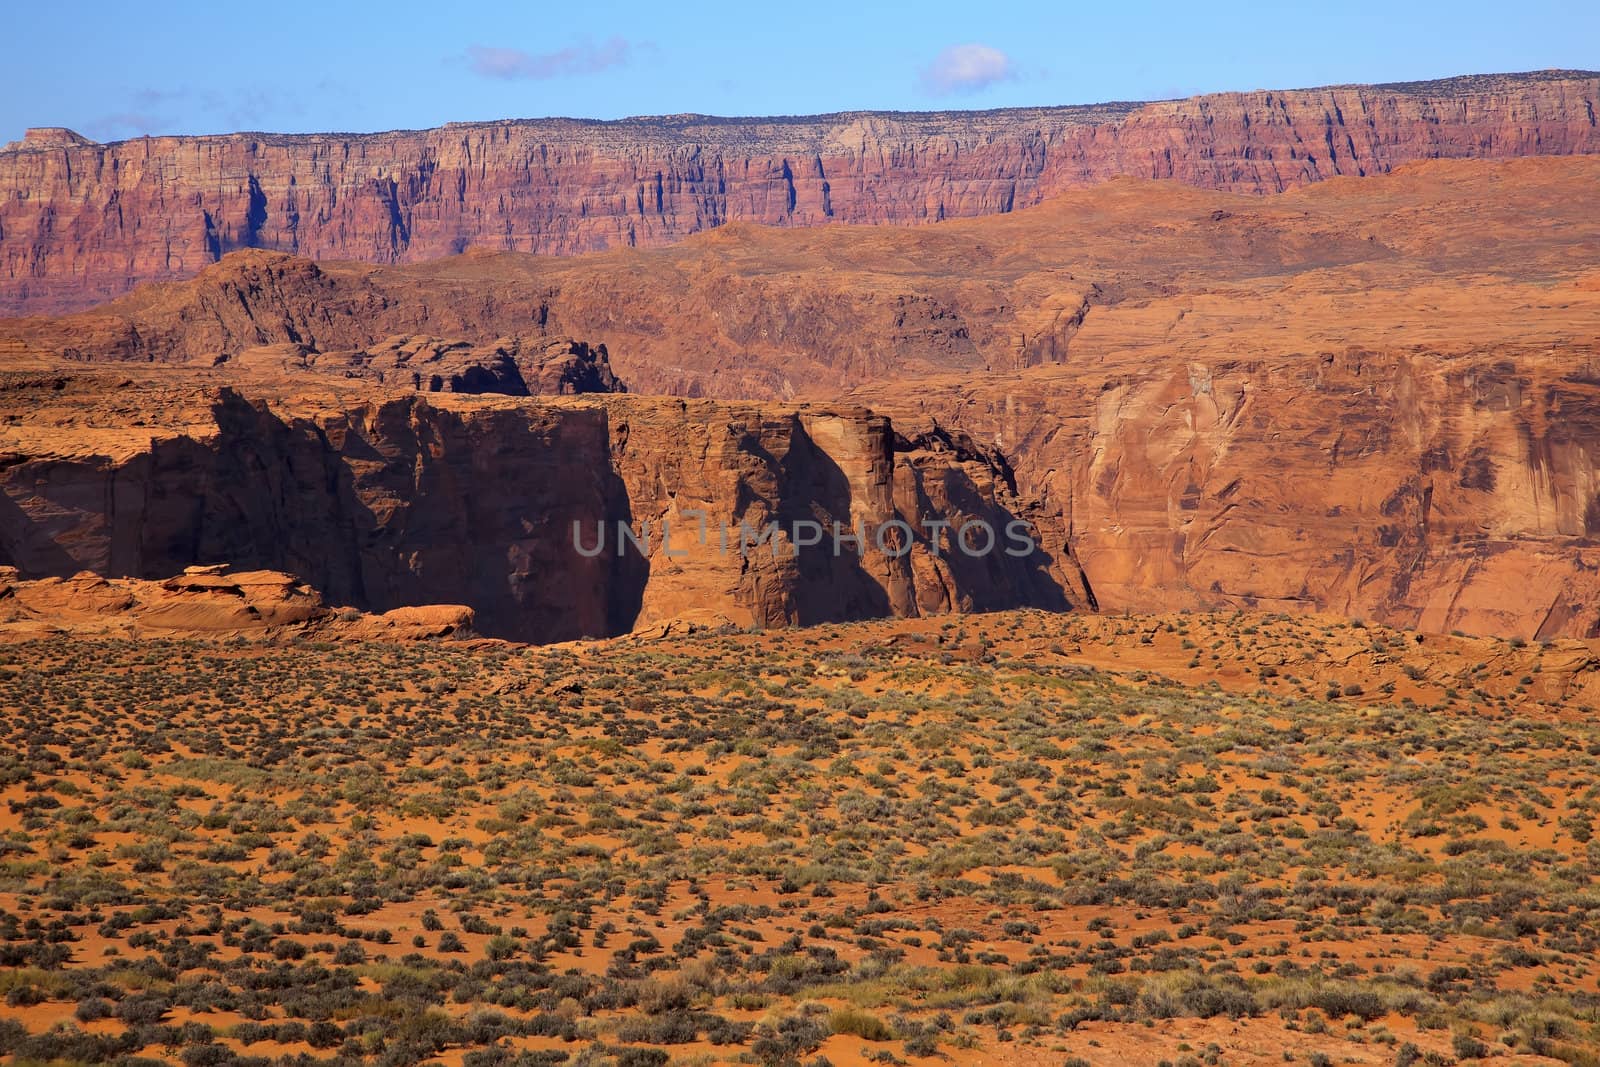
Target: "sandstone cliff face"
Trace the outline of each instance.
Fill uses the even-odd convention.
[[[1003,463],[962,436],[910,439],[895,434],[888,420],[862,409],[810,410],[686,401],[649,404],[609,400],[616,469],[628,489],[635,523],[648,525],[655,538],[638,624],[647,625],[684,614],[686,608],[708,607],[740,624],[787,625],[891,615],[908,616],[1026,605],[1060,610],[1086,601],[1089,594],[1066,546],[1065,530],[1021,501]],[[1006,529],[1021,521],[1035,545],[1031,552],[1007,554]],[[775,540],[741,551],[742,540],[753,541],[775,523]],[[964,552],[955,538],[973,524]]]
[[[451,125],[432,130],[351,136],[239,134],[151,138],[98,146],[64,131],[38,131],[0,152],[0,315],[81,308],[149,281],[187,277],[236,248],[267,248],[319,259],[407,262],[481,249],[559,254],[669,243],[734,220],[803,227],[838,222],[909,223],[1010,212],[1069,186],[1124,176],[1173,179],[1212,189],[1271,192],[1335,176],[1379,174],[1410,160],[1571,154],[1600,152],[1600,76],[1587,72],[1546,72],[1395,85],[1225,94],[1151,104],[915,114],[854,113],[804,118],[724,120],[696,117],[594,122],[555,120]]]
[[[97,426],[92,396],[112,386],[75,378],[54,397],[31,381],[10,392],[11,427],[0,434],[0,560],[27,577],[68,576],[80,570],[155,579],[194,564],[221,563],[291,572],[337,603],[383,611],[409,605],[465,602],[484,635],[541,641],[607,636],[686,615],[744,625],[775,625],[947,611],[971,606],[1064,606],[1078,597],[1062,530],[1043,530],[1038,553],[956,565],[941,559],[922,519],[983,520],[998,532],[1027,511],[985,455],[955,440],[938,455],[904,440],[899,454],[887,421],[861,410],[817,411],[617,398],[539,402],[501,397],[389,397],[351,404],[253,400],[229,387],[188,395],[182,419],[140,436],[110,407]],[[883,550],[869,532],[895,518],[916,534],[909,552]],[[834,526],[869,530],[865,551],[833,551]],[[153,387],[115,401],[152,407]],[[743,527],[765,540],[741,553]]]
[[[1073,550],[1102,605],[1136,611],[1231,607],[1299,612],[1324,610],[1440,632],[1454,630],[1535,639],[1600,636],[1600,359],[1599,346],[1576,368],[1553,373],[1537,352],[1455,362],[1353,351],[1312,361],[1262,359],[1195,362],[1154,375],[1118,376],[1091,393],[1077,375],[1055,371],[925,388],[915,403],[879,398],[899,419],[923,412],[985,440],[1004,440],[1020,472],[1021,488],[1042,510],[1064,516]]]
[[[393,335],[459,337],[481,346],[506,336],[603,338],[631,389],[814,399],[819,407],[862,406],[890,416],[901,434],[887,482],[897,513],[911,513],[913,473],[936,513],[970,498],[923,418],[969,435],[955,466],[979,462],[972,485],[1017,483],[1011,509],[1063,534],[1049,546],[1069,574],[1081,560],[1088,581],[1062,582],[1069,601],[1108,609],[1249,606],[1348,612],[1400,624],[1516,636],[1589,635],[1596,630],[1596,338],[1600,336],[1600,217],[1591,209],[1600,159],[1414,163],[1382,177],[1326,181],[1266,199],[1127,180],[1065,193],[1034,209],[933,227],[779,230],[732,225],[672,247],[559,260],[504,253],[393,267],[307,263],[273,253],[240,252],[186,284],[149,288],[83,316],[0,324],[12,360],[118,360],[117,373],[146,374],[127,361],[170,361],[170,381],[249,369],[217,355],[293,334],[332,351],[371,350]],[[761,449],[733,447],[717,424],[663,421],[657,438],[728,458],[709,470],[783,471],[766,456],[807,455],[815,423],[753,435]],[[645,518],[671,493],[716,497],[745,482],[639,468],[615,440],[619,424],[608,418],[615,466]],[[954,576],[957,595],[939,599],[947,578],[912,557],[890,602],[982,604],[981,589],[1017,580],[969,572]],[[766,579],[703,569],[681,576],[664,562],[652,578],[682,582],[684,600]],[[779,618],[817,617],[798,601],[762,600]],[[867,596],[859,575],[826,571],[817,578]],[[126,403],[123,425],[149,417],[149,405]],[[373,383],[351,382],[354,401]]]

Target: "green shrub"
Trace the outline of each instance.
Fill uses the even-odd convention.
[[[892,1040],[895,1036],[895,1030],[876,1016],[857,1010],[845,1009],[833,1013],[830,1017],[829,1023],[834,1034],[855,1036],[864,1040],[878,1042]]]

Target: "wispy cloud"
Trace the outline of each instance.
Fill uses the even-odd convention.
[[[81,131],[93,138],[101,141],[141,136],[163,132],[172,126],[168,119],[154,114],[143,112],[126,111],[104,115],[87,122]]]
[[[629,62],[633,49],[627,40],[615,36],[597,45],[587,42],[547,53],[531,53],[520,49],[475,45],[468,48],[466,58],[471,69],[480,76],[506,80],[541,80],[590,74],[621,66]]]
[[[147,87],[128,91],[125,95],[130,109],[103,115],[85,122],[83,131],[100,140],[178,132],[212,132],[259,128],[304,114],[304,104],[294,91],[246,86],[225,90]]]
[[[952,46],[943,50],[921,73],[921,83],[926,92],[936,95],[975,92],[997,83],[1016,77],[1013,63],[1007,54],[990,46],[974,43]]]

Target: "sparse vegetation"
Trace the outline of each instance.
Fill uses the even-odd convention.
[[[0,1054],[21,1062],[177,1059],[186,1064],[343,1061],[551,1064],[971,1060],[1015,1044],[1056,1062],[1249,1062],[1246,1047],[1282,1047],[1300,1061],[1438,1062],[1529,1054],[1587,1063],[1599,1026],[1594,760],[1600,728],[1568,711],[1542,648],[1461,639],[1459,658],[1385,630],[1274,616],[1184,616],[1148,621],[1019,614],[823,627],[793,635],[709,634],[675,642],[615,642],[586,649],[367,645],[268,648],[234,644],[46,641],[0,648],[5,824],[0,836]],[[1274,655],[1272,672],[1188,667],[1197,648],[1235,659]],[[1211,1045],[1218,1020],[1251,1037],[1234,1049]],[[1317,669],[1338,651],[1337,680]]]

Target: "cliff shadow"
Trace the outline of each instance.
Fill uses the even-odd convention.
[[[288,572],[318,589],[330,603],[372,608],[360,580],[351,510],[340,500],[338,460],[320,428],[308,422],[285,422],[263,405],[257,406],[231,390],[225,390],[212,408],[218,435],[209,442],[183,437],[153,443],[138,514],[117,517],[117,539],[131,543],[131,570],[144,578],[164,578],[191,564],[225,563],[237,569],[263,568]]]
[[[0,565],[15,566],[22,578],[68,577],[86,568],[85,564],[76,559],[60,545],[46,524],[28,513],[8,492],[0,491]]]
[[[603,409],[553,409],[532,406],[461,412],[409,398],[379,406],[364,423],[348,426],[339,450],[338,493],[341,508],[352,515],[362,597],[375,608],[432,603],[466,603],[476,611],[476,629],[484,635],[539,643],[613,636],[630,631],[642,607],[650,561],[613,543],[593,558],[578,551],[577,531],[633,522],[627,490],[611,462],[607,411]]]
[[[903,459],[914,480],[920,542],[925,550],[933,551],[927,538],[922,536],[920,523],[923,518],[938,517],[953,523],[937,552],[955,593],[979,612],[1031,607],[1060,612],[1075,607],[1060,572],[1060,563],[1044,542],[1043,532],[1036,523],[997,500],[989,499],[959,461],[925,465],[909,455]],[[1014,522],[1027,525],[1032,548],[1023,555],[1021,541],[1008,535]],[[985,530],[975,527],[962,537],[962,526],[977,520],[993,535],[992,544]],[[938,478],[938,501],[928,491],[927,479],[935,474]]]
[[[813,438],[801,421],[796,419],[788,452],[781,461],[768,456],[781,474],[780,491],[774,517],[786,532],[794,532],[797,523],[812,522],[822,527],[820,543],[800,546],[792,560],[795,580],[789,597],[795,622],[802,625],[885,617],[895,614],[890,591],[866,569],[862,556],[848,541],[835,548],[834,523],[852,534],[851,517],[855,499],[849,476]],[[872,551],[873,529],[867,528],[865,550]]]
[[[632,522],[626,489],[610,463],[604,410],[511,409],[462,413],[408,398],[348,412],[328,425],[284,418],[227,390],[212,409],[219,431],[212,442],[178,438],[155,445],[140,512],[124,523],[137,544],[132,571],[148,578],[166,577],[196,562],[285,571],[318,588],[329,602],[374,611],[429,604],[465,604],[475,611],[475,629],[486,636],[541,643],[628,633],[640,611],[650,562],[610,548],[598,558],[585,558],[575,548],[573,524]]]

